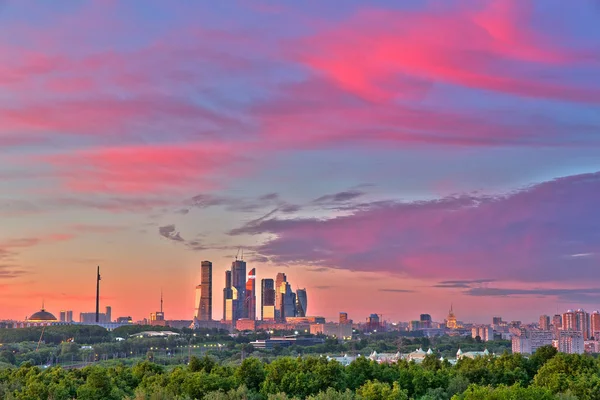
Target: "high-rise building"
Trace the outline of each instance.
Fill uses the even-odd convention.
[[[561,352],[571,354],[583,354],[585,349],[584,344],[583,333],[579,331],[570,331],[564,330],[560,332],[558,342],[558,351]]]
[[[66,311],[62,310],[61,309],[59,316],[60,323],[61,322],[67,322],[66,319]]]
[[[296,317],[306,317],[307,305],[307,294],[306,289],[297,289],[296,294]]]
[[[233,321],[233,297],[232,278],[232,274],[229,270],[225,272],[225,287],[223,291],[223,320],[230,322]]]
[[[420,317],[420,327],[423,329],[427,329],[432,327],[432,320],[430,315],[428,314],[421,314]]]
[[[71,310],[67,310],[66,313],[66,322],[71,323],[73,322],[73,311]]]
[[[196,301],[195,303],[196,311],[195,315],[198,320],[204,321],[208,321],[212,320],[212,262],[208,261],[202,261],[201,266],[201,281],[200,285],[196,286]]]
[[[348,318],[348,314],[345,312],[340,312],[339,315],[339,323],[342,324],[347,324],[349,322]]]
[[[476,326],[472,327],[472,338],[476,338],[479,337],[481,341],[485,342],[494,339],[493,333],[493,329],[489,326],[481,325],[480,326]]]
[[[559,314],[555,314],[552,319],[552,328],[554,335],[554,339],[558,339],[559,332],[562,328],[562,316]]]
[[[248,318],[248,307],[246,301],[246,284],[245,280],[246,276],[246,262],[237,259],[232,262],[231,271],[226,271],[226,275],[223,302],[223,320],[234,323],[239,319],[244,318]]]
[[[542,330],[546,331],[550,330],[550,317],[547,315],[541,315],[539,319],[539,329]]]
[[[375,332],[379,329],[381,328],[381,324],[380,320],[379,315],[374,313],[370,315],[367,319],[366,327],[368,331]]]
[[[503,320],[502,322],[502,317],[498,316],[494,316],[496,317],[493,317],[493,325],[497,325],[497,326],[502,324]]]
[[[450,329],[454,329],[458,328],[457,320],[455,315],[453,311],[453,306],[451,305],[447,319],[446,326],[446,327]]]
[[[244,318],[247,318],[251,320],[256,320],[256,272],[254,267],[248,272],[248,278],[246,282],[245,291],[244,316]]]
[[[245,302],[246,298],[246,261],[236,259],[236,260],[232,262],[231,277],[231,285],[233,293],[233,300],[232,304],[233,310],[233,316],[232,320],[235,321],[241,318],[248,318],[247,311]]]
[[[224,300],[224,305],[223,318],[228,321],[232,321],[233,315],[233,307],[232,303],[233,299],[232,278],[232,275],[230,270],[225,271],[225,284],[223,300]]]
[[[590,336],[589,324],[590,326],[589,319],[589,314],[582,309],[578,309],[575,313],[576,323],[576,330],[583,333],[584,340],[588,340]]]
[[[275,306],[275,314],[278,321],[282,321],[283,309],[283,304],[284,298],[282,295],[282,289],[285,295],[285,284],[287,280],[285,273],[279,273],[276,275],[275,286],[276,295]]]
[[[594,311],[590,316],[590,333],[596,340],[600,340],[600,312],[598,311]]]
[[[111,306],[106,306],[105,318],[105,322],[107,323],[111,323],[112,321],[112,310]],[[161,304],[162,302],[162,294],[161,296]]]
[[[275,319],[275,288],[273,279],[262,279],[261,284],[261,319],[267,321],[271,321]]]
[[[569,310],[565,313],[563,313],[562,318],[562,330],[565,331],[576,331],[577,329],[577,325],[575,312],[572,311],[574,310]]]

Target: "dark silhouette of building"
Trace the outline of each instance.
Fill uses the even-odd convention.
[[[225,287],[223,291],[223,320],[231,322],[233,319],[233,299],[232,278],[232,274],[229,270],[225,272]]]
[[[381,330],[381,325],[380,318],[378,314],[371,314],[367,319],[366,327],[367,331],[371,332],[375,332],[379,330]]]
[[[209,261],[202,261],[201,266],[201,284],[196,287],[196,319],[203,321],[208,321],[212,320],[212,263]]]
[[[420,328],[422,329],[426,329],[431,328],[432,324],[432,319],[430,315],[428,314],[421,314],[420,317]]]
[[[261,319],[271,321],[275,319],[275,285],[273,279],[262,279],[261,284]]]
[[[297,289],[296,294],[296,317],[306,317],[307,309],[307,294],[306,289]]]

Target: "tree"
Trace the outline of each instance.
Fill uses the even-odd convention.
[[[264,365],[259,359],[252,357],[245,359],[240,366],[236,369],[235,374],[236,380],[239,385],[245,385],[249,389],[255,391],[259,391],[260,387],[266,376]]]
[[[364,400],[408,400],[408,395],[406,390],[401,390],[398,384],[395,382],[391,388],[387,383],[383,383],[378,381],[368,381],[355,392]]]

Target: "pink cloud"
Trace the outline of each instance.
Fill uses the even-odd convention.
[[[347,215],[328,219],[284,219],[272,218],[259,220],[233,231],[232,234],[275,235],[256,250],[277,264],[306,264],[358,271],[388,272],[423,279],[490,279],[528,281],[583,281],[600,275],[595,261],[600,253],[600,238],[592,221],[597,221],[600,217],[597,205],[600,200],[600,173],[567,177],[543,183],[501,196],[463,196],[411,203],[381,202],[370,204],[357,204],[355,211]],[[574,257],[573,254],[596,254],[592,257]]]
[[[126,194],[155,193],[165,191],[212,189],[220,186],[219,175],[227,173],[231,174],[240,173],[240,167],[243,162],[243,157],[235,153],[233,146],[216,143],[185,143],[179,144],[118,147],[103,148],[76,152],[68,155],[52,156],[45,157],[44,160],[57,168],[59,176],[65,181],[68,188],[80,193]]]
[[[592,103],[600,103],[600,88],[575,86],[517,72],[516,66],[531,63],[551,71],[556,67],[586,64],[590,59],[588,54],[560,47],[552,38],[541,36],[529,29],[531,6],[529,1],[509,0],[494,0],[481,3],[483,7],[478,9],[471,3],[468,7],[452,9],[431,8],[419,11],[364,10],[341,24],[327,29],[304,42],[297,56],[299,60],[335,82],[344,89],[374,101],[387,101],[402,95],[402,91],[393,86],[399,77],[412,77],[529,97],[558,99]]]
[[[362,145],[383,146],[390,144],[403,145],[486,146],[563,146],[568,143],[593,142],[595,138],[591,135],[579,137],[571,132],[591,132],[596,128],[592,126],[559,124],[549,119],[533,118],[524,118],[517,113],[511,114],[510,118],[499,112],[488,112],[468,113],[420,106],[414,102],[368,102],[337,88],[327,81],[320,79],[311,79],[304,82],[281,86],[278,94],[273,98],[253,107],[252,112],[261,123],[261,133],[268,146],[279,148],[296,148],[332,146],[339,147],[350,143],[358,143]],[[411,83],[408,90],[416,97],[426,87]],[[569,135],[569,141],[564,139]]]

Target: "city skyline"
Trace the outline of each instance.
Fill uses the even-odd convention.
[[[247,292],[247,271],[256,268],[256,295],[236,307],[255,301],[258,315],[262,279],[287,275],[283,311],[296,313],[303,299],[291,295],[301,288],[308,289],[308,313],[335,320],[341,310],[357,321],[376,313],[388,320],[416,321],[423,312],[442,319],[452,303],[459,319],[488,324],[491,314],[526,322],[576,309],[600,309],[600,161],[600,29],[595,2],[575,2],[567,7],[559,0],[348,1],[343,8],[331,2],[308,4],[291,1],[187,2],[176,7],[154,0],[115,2],[76,0],[55,3],[0,2],[0,17],[0,119],[0,318],[20,319],[38,310],[42,299],[51,311],[93,312],[95,308],[95,269],[102,267],[100,306],[112,305],[112,315],[142,319],[158,310],[157,293],[164,292],[164,312],[167,319],[190,319],[194,314],[202,260],[213,261],[212,318],[219,319],[224,307],[225,272],[241,247],[248,265],[244,275],[230,276],[241,295]]]

